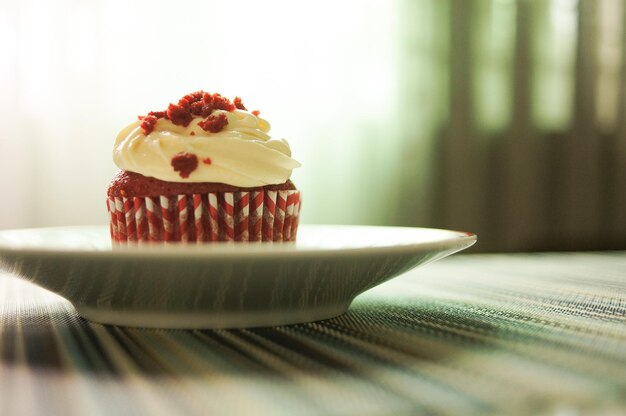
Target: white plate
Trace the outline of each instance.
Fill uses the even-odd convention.
[[[68,299],[83,317],[98,322],[118,325],[171,328],[222,328],[264,326],[297,323],[330,318],[345,312],[354,298],[361,293],[416,266],[439,259],[470,246],[476,242],[475,234],[453,231],[416,228],[354,226],[312,226],[300,225],[297,243],[276,244],[254,243],[153,246],[112,248],[107,227],[70,227],[0,231],[0,266],[5,270],[16,274]]]

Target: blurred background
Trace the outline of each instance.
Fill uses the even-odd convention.
[[[116,169],[110,155],[118,131],[146,111],[160,109],[186,93],[200,89],[243,98],[248,108],[259,109],[272,125],[273,136],[286,138],[303,167],[294,172],[293,180],[304,193],[303,222],[310,223],[396,225],[460,229],[479,233],[481,239],[473,251],[528,251],[626,248],[626,9],[624,0],[357,0],[301,2],[285,1],[156,1],[0,0],[0,170],[1,180],[0,228],[106,223],[105,190]]]

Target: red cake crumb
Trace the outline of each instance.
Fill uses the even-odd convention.
[[[167,118],[167,111],[151,111],[145,116],[138,116],[138,119],[142,121],[141,126],[144,132],[144,135],[149,135],[153,131],[158,119],[163,118]]]
[[[241,98],[237,96],[233,101],[233,103],[237,109],[247,111],[247,110],[243,103]]]
[[[188,108],[187,109],[183,106],[180,105],[170,104],[167,111],[167,117],[171,120],[173,124],[177,125],[181,125],[185,127],[189,125],[193,117]]]
[[[240,97],[236,97],[232,102],[218,93],[209,93],[201,90],[185,95],[179,100],[177,104],[171,103],[166,111],[151,111],[145,116],[138,116],[142,122],[141,127],[146,135],[150,134],[154,129],[158,119],[163,118],[170,120],[173,124],[187,127],[192,120],[194,116],[202,117],[204,120],[198,123],[205,131],[216,133],[222,130],[229,123],[224,113],[217,116],[212,116],[213,111],[218,110],[222,110],[232,112],[236,109],[247,111]],[[256,110],[251,113],[257,116],[261,113]]]
[[[150,111],[148,114],[148,116],[153,116],[157,118],[166,118],[167,116],[167,111]]]
[[[260,115],[260,111],[258,110],[254,110],[251,112],[254,116],[258,117]]]
[[[191,114],[195,115],[196,116],[201,116],[208,110],[209,110],[205,104],[201,101],[191,103],[190,108]]]
[[[212,133],[216,133],[221,131],[228,123],[228,119],[224,113],[221,113],[217,115],[212,115],[207,118],[203,121],[199,122],[198,125],[204,130]]]
[[[143,129],[145,135],[148,135],[153,131],[156,124],[158,120],[156,116],[149,115],[142,118],[141,128]]]
[[[201,97],[195,102],[191,103],[191,110],[192,114],[205,118],[209,116],[214,109],[213,95],[212,95],[203,91]]]
[[[212,162],[211,158],[207,158],[209,157],[205,158],[201,161],[205,164],[210,165]]]
[[[171,162],[171,166],[179,173],[182,178],[188,178],[191,172],[192,172],[197,168],[198,164],[198,159],[196,155],[191,153],[178,153],[172,158]]]
[[[196,133],[193,131],[191,131],[190,134],[191,136],[195,136]]]
[[[181,102],[185,101],[191,103],[197,102],[201,100],[205,94],[204,91],[197,91],[186,95],[179,100],[179,105],[183,104]]]
[[[235,107],[230,100],[225,97],[222,96],[218,93],[214,93],[212,96],[212,105],[214,109],[218,109],[227,111],[231,112],[235,110]]]

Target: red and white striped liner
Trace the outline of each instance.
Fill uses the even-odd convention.
[[[295,190],[278,191],[224,192],[203,194],[150,197],[116,198],[108,197],[107,206],[110,216],[110,227],[111,237],[114,242],[122,244],[133,244],[151,242],[194,242],[199,243],[221,241],[276,241],[295,241],[297,232],[301,200],[299,191]]]

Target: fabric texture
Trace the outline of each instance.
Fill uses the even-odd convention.
[[[335,319],[291,326],[234,330],[150,330],[105,326],[82,320],[66,300],[12,276],[0,275],[0,414],[91,415],[126,414],[174,415],[199,414],[317,415],[488,414],[626,414],[626,252],[579,254],[458,255],[412,271],[363,294],[353,304],[348,313]]]

